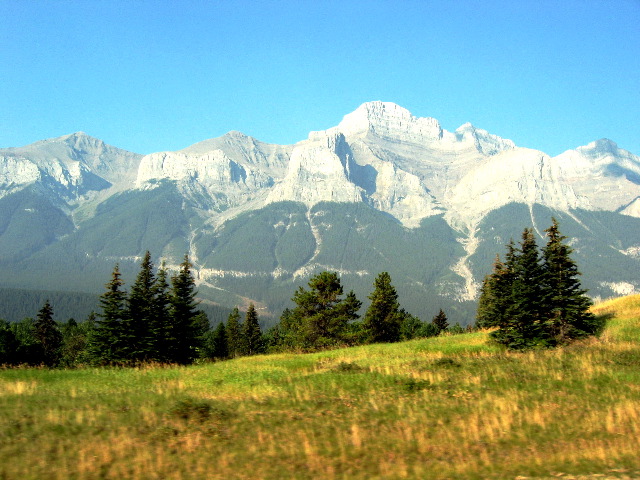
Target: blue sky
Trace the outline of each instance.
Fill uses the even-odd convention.
[[[640,156],[640,0],[589,0],[331,1],[283,1],[0,0],[0,147],[17,146],[82,130],[112,145],[139,153],[179,149],[235,129],[269,143],[291,144],[306,138],[309,131],[330,128],[365,101],[379,100],[396,102],[418,116],[436,117],[445,129],[453,130],[467,121],[523,146],[540,149],[552,155],[606,136]]]

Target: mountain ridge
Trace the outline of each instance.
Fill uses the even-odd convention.
[[[191,255],[203,295],[225,297],[229,306],[244,296],[268,304],[267,297],[278,297],[277,308],[286,303],[283,292],[320,269],[331,269],[353,278],[362,293],[378,267],[390,269],[405,290],[416,288],[429,297],[470,305],[477,296],[479,283],[491,264],[479,264],[488,246],[499,252],[490,235],[491,229],[506,243],[505,231],[516,237],[523,227],[533,225],[541,236],[552,215],[563,217],[579,242],[596,242],[595,255],[614,255],[626,272],[619,281],[638,289],[640,283],[634,273],[640,213],[640,158],[603,138],[552,157],[539,150],[517,147],[513,142],[466,123],[450,133],[435,119],[414,117],[408,110],[390,102],[366,102],[330,129],[310,132],[308,138],[291,145],[267,144],[235,130],[176,151],[141,155],[114,147],[81,132],[41,141],[22,147],[0,149],[0,263],[18,276],[15,283],[46,288],[47,274],[36,279],[26,271],[43,262],[62,270],[77,268],[89,289],[89,276],[115,261],[132,264],[147,249],[170,266],[178,263],[185,251]],[[422,255],[426,247],[443,256],[447,267],[423,265],[425,272],[413,271],[408,258]],[[604,271],[593,283],[594,294],[604,295],[617,280]],[[373,231],[393,245],[395,238],[405,238],[396,251],[369,235]],[[610,241],[593,238],[605,223],[611,230]],[[66,267],[53,257],[69,252],[77,258]],[[391,236],[372,228],[369,222],[384,224]],[[501,224],[487,225],[487,218],[496,218]],[[30,234],[33,238],[22,245],[19,239]],[[506,219],[500,212],[518,212]],[[351,262],[345,251],[360,261]]]

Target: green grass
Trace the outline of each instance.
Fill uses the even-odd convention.
[[[0,479],[283,479],[378,479],[631,478],[640,477],[640,295],[597,305],[597,313],[613,315],[603,337],[557,350],[509,353],[487,343],[487,332],[433,338],[388,345],[380,344],[304,355],[284,354],[245,358],[213,364],[169,368],[53,370],[23,369],[0,371]]]

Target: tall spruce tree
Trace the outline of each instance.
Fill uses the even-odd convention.
[[[254,355],[263,352],[262,334],[254,304],[251,302],[247,310],[245,320],[242,326],[243,328],[243,350],[245,355]]]
[[[227,322],[226,329],[228,352],[228,354],[232,359],[242,354],[242,338],[240,318],[241,318],[237,305],[230,313]]]
[[[62,334],[57,324],[53,319],[53,309],[48,299],[38,313],[34,324],[35,332],[35,337],[39,345],[41,354],[41,360],[44,365],[51,367],[56,366],[60,360],[60,356],[62,343]]]
[[[227,333],[226,328],[224,322],[220,322],[216,328],[212,333],[212,354],[213,358],[224,359],[229,357],[229,351],[227,337]]]
[[[400,330],[404,317],[400,312],[400,306],[398,302],[398,294],[391,282],[391,278],[388,272],[383,272],[378,275],[374,281],[374,289],[368,298],[372,301],[366,312],[363,323],[369,342],[397,342],[400,338]]]
[[[514,248],[513,243],[509,244],[508,248],[506,268],[509,275],[506,280],[510,281],[510,289],[505,287],[506,301],[505,308],[498,329],[490,334],[499,342],[513,349],[528,348],[540,343],[542,331],[541,326],[543,318],[543,272],[537,247],[532,229],[524,229],[519,249]]]
[[[178,274],[172,277],[171,283],[172,287],[170,297],[172,332],[172,346],[170,354],[170,361],[181,364],[189,364],[196,358],[199,341],[199,333],[193,319],[197,314],[195,280],[191,271],[192,265],[187,254],[185,256]]]
[[[552,346],[565,344],[577,338],[599,333],[605,325],[588,311],[591,302],[580,285],[576,264],[570,257],[572,249],[563,242],[567,239],[560,234],[557,221],[553,219],[552,226],[546,230],[548,240],[540,255],[531,229],[525,229],[519,249],[515,248],[513,241],[507,245],[506,263],[495,261],[493,273],[485,278],[479,303],[476,324],[481,327],[499,327],[490,335],[498,342],[512,349],[519,349],[537,346]]]
[[[492,273],[484,278],[481,288],[476,317],[476,327],[481,328],[489,328],[499,326],[503,320],[505,312],[506,304],[510,295],[511,287],[511,273],[507,271],[505,264],[504,264],[497,255],[493,265]]]
[[[90,336],[90,356],[93,362],[101,365],[110,364],[122,364],[127,362],[125,351],[125,335],[123,329],[123,320],[126,316],[126,303],[127,295],[123,288],[123,283],[117,263],[112,273],[111,281],[105,285],[107,291],[100,296],[101,313],[96,321]]]
[[[574,339],[599,333],[604,326],[589,310],[592,303],[586,295],[586,290],[582,289],[578,278],[580,274],[576,264],[571,258],[572,248],[565,243],[566,237],[560,233],[557,220],[553,217],[551,226],[546,230],[547,236],[547,243],[542,252],[544,272],[544,300],[547,310],[545,322],[546,339],[552,345],[560,345],[568,343]]]
[[[147,251],[141,263],[140,270],[135,281],[130,290],[127,302],[126,315],[123,321],[124,346],[126,358],[130,361],[135,362],[157,360],[155,345],[157,334],[155,320],[156,311],[155,294],[155,281],[154,269],[149,250]]]
[[[63,338],[61,350],[61,354],[60,365],[66,367],[70,367],[79,363],[86,351],[87,337],[84,330],[81,327],[72,317],[66,323],[61,324],[61,331]]]
[[[152,315],[150,319],[151,327],[153,334],[153,349],[155,353],[155,359],[161,362],[170,362],[171,346],[173,339],[173,324],[170,318],[170,302],[169,285],[167,279],[167,271],[163,262],[158,270],[152,292],[153,303],[152,308]]]
[[[431,324],[437,329],[439,333],[443,331],[446,331],[449,326],[448,319],[444,311],[440,309],[438,314],[432,318]]]

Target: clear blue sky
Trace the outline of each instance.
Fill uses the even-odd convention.
[[[309,131],[330,128],[366,100],[394,101],[418,116],[435,116],[446,130],[453,130],[467,121],[526,147],[537,148],[554,155],[606,136],[640,156],[640,0],[532,0],[388,1],[310,0],[290,1],[0,0],[0,147],[17,146],[82,130],[112,145],[140,153],[179,149],[235,129],[269,143],[291,144],[306,138]]]

